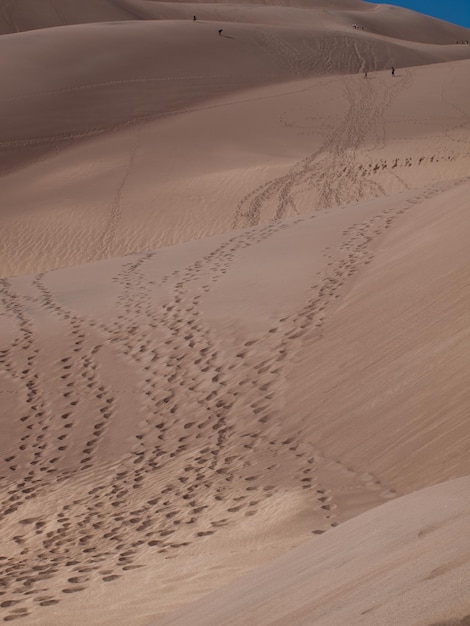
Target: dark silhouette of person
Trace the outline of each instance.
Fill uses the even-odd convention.
[[[223,31],[223,29],[219,29],[218,32],[218,34],[220,37]]]
[[[393,77],[395,74],[395,68],[392,66],[391,70],[392,74]]]
[[[367,78],[368,76],[368,72],[366,70],[364,73],[364,78],[368,79]]]
[[[193,21],[196,21],[197,19],[196,15],[193,15]]]

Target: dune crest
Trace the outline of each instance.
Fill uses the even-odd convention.
[[[84,17],[82,22],[72,18],[60,26],[40,22],[35,29],[0,37],[0,56],[9,62],[0,65],[0,81],[7,87],[0,101],[0,173],[8,172],[82,141],[200,105],[215,98],[255,87],[317,76],[387,70],[392,66],[407,67],[470,58],[470,48],[455,43],[470,37],[470,31],[403,10],[388,12],[358,1],[299,6],[216,3],[199,5],[153,2],[112,4],[103,0],[92,4],[67,2],[66,9]],[[16,2],[4,7],[4,16],[11,11],[24,10],[26,17],[55,15],[60,3],[47,0],[33,10]],[[144,18],[113,22],[117,13],[127,16],[128,10]],[[109,10],[109,19],[100,22],[95,13]],[[359,22],[366,30],[352,28]]]
[[[376,73],[366,80],[361,76],[320,78],[263,88],[200,105],[195,111],[132,128],[78,146],[0,179],[3,201],[1,216],[4,246],[0,264],[4,276],[49,269],[138,252],[296,215],[417,188],[430,183],[464,177],[470,168],[467,138],[470,120],[466,108],[468,61],[400,70],[395,80],[389,73]]]

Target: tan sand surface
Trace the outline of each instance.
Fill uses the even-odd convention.
[[[468,234],[470,230],[470,46],[454,44],[469,32],[404,10],[348,0],[283,3],[74,2],[18,0],[1,7],[0,66],[0,195],[0,621],[39,626],[191,624],[379,624],[407,626],[463,626],[468,618],[468,560],[470,277]]]
[[[142,2],[139,9],[126,3],[113,4],[108,0],[77,2],[70,0],[34,0],[34,11],[27,0],[5,3],[3,16],[13,11],[23,12],[29,20],[67,10],[82,16],[85,23],[73,19],[63,21],[65,26],[38,22],[34,29],[2,36],[0,42],[0,80],[3,88],[0,103],[0,165],[2,173],[61,149],[71,143],[172,112],[250,87],[315,76],[388,69],[392,66],[405,67],[469,58],[470,48],[455,43],[470,36],[468,30],[402,10],[354,1],[350,2],[279,5],[273,4],[198,4]],[[129,9],[134,12],[147,11],[149,19],[127,19],[121,22],[111,21]],[[200,7],[203,11],[196,23],[190,18]],[[96,13],[102,11],[108,17],[98,22]],[[353,29],[352,25],[360,22],[366,30]],[[225,29],[222,37],[216,36],[219,28]]]
[[[470,478],[466,477],[423,490],[381,506],[359,516],[327,534],[297,548],[264,567],[169,618],[158,622],[162,626],[194,624],[204,626],[254,624],[261,625],[304,625],[335,626],[343,623],[365,626],[408,624],[419,626],[455,626],[467,624],[470,616],[470,600],[467,593],[470,582],[470,551],[461,551],[470,531],[470,517],[467,504],[470,494]]]
[[[469,182],[436,185],[385,199],[378,199],[128,257],[3,281],[4,324],[2,337],[5,390],[17,410],[2,442],[4,494],[4,572],[11,577],[5,605],[30,613],[27,623],[145,623],[289,549],[392,497],[469,472],[466,375],[469,349],[466,244]]]
[[[3,275],[10,275],[118,256],[211,235],[332,206],[390,194],[438,181],[464,176],[469,172],[470,113],[467,105],[469,60],[401,70],[393,80],[389,72],[372,74],[366,81],[362,76],[335,76],[272,86],[225,98],[190,113],[140,126],[83,144],[0,179],[2,198],[1,222],[3,244],[0,260]]]

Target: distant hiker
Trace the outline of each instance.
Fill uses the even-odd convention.
[[[364,73],[364,78],[366,78],[367,80],[368,74],[366,70]]]
[[[193,15],[193,21],[196,21],[197,19],[196,15]]]
[[[393,77],[395,74],[395,69],[392,65],[391,72]]]
[[[223,29],[219,29],[218,32],[218,34],[220,37],[223,31]]]

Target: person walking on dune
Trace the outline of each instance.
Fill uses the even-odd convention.
[[[395,68],[392,66],[391,70],[392,76],[395,76]]]

